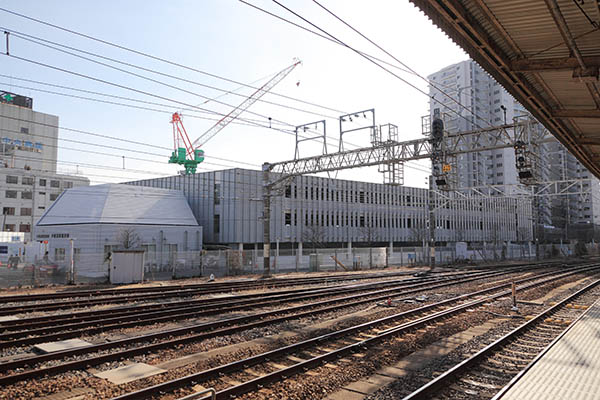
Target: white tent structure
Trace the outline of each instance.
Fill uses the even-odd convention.
[[[47,256],[54,262],[65,268],[70,265],[72,240],[76,277],[105,278],[108,273],[110,255],[114,249],[132,248],[145,249],[146,276],[171,274],[176,269],[180,275],[185,273],[199,275],[200,255],[202,247],[202,229],[198,224],[182,191],[114,184],[72,188],[63,192],[55,202],[43,215],[35,226],[34,238],[41,243],[47,242]]]

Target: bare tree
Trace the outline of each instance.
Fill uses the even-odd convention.
[[[304,227],[302,234],[302,240],[305,242],[310,244],[314,252],[319,248],[324,247],[325,238],[326,234],[324,227],[317,225],[310,225]]]
[[[416,224],[410,228],[411,238],[416,242],[421,243],[423,260],[427,259],[426,258],[426,252],[425,254],[426,249],[425,242],[428,238],[428,230],[424,224]]]
[[[117,241],[122,249],[131,249],[139,247],[141,243],[141,239],[137,233],[134,228],[125,228],[118,232],[117,237]]]
[[[369,247],[369,268],[373,268],[373,246],[379,239],[379,234],[378,229],[368,224],[360,228],[360,231],[367,244]]]
[[[520,243],[521,253],[521,257],[524,257],[525,251],[524,253],[524,248],[525,244],[531,237],[531,233],[529,228],[525,227],[521,227],[517,229],[517,242]]]

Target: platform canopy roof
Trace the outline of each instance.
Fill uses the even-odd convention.
[[[593,0],[410,0],[426,14],[429,18],[499,82],[564,144],[595,176],[600,177],[600,97],[599,82],[600,50],[600,1]]]
[[[198,224],[182,191],[118,184],[105,184],[101,185],[78,187],[69,189],[62,193],[52,205],[42,216],[37,224],[39,226],[81,224],[127,224],[173,226],[197,226]]]

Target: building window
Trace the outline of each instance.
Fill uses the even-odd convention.
[[[3,215],[15,215],[15,208],[13,207],[3,207]]]
[[[15,225],[13,224],[5,224],[4,226],[4,230],[8,232],[15,232]]]
[[[52,193],[50,195],[50,201],[55,201],[59,195],[60,194]]]
[[[6,198],[11,198],[16,199],[17,197],[17,191],[13,190],[6,190],[5,195]]]
[[[54,260],[57,261],[64,261],[66,253],[65,248],[55,248]]]
[[[33,185],[34,183],[34,178],[32,177],[22,177],[22,185]]]
[[[73,182],[69,181],[65,181],[64,184],[63,183],[65,189],[72,188],[73,186]]]
[[[40,179],[39,182],[39,186],[41,186],[45,187],[46,185],[46,179]]]
[[[22,199],[32,199],[32,192],[30,191],[23,191],[21,194]]]
[[[31,216],[32,214],[32,209],[30,208],[21,208],[20,213],[21,216]]]
[[[18,184],[18,177],[16,176],[8,176],[7,174],[6,179],[6,183],[13,184]]]
[[[219,183],[215,183],[214,186],[214,204],[216,205],[220,204],[221,195],[220,194],[220,189],[221,185]]]
[[[213,226],[213,231],[214,235],[218,235],[220,232],[220,215],[214,215]]]
[[[73,261],[76,262],[80,261],[81,248],[73,248]]]
[[[291,225],[291,219],[292,221],[291,213],[292,212],[289,211],[285,212],[285,225]]]
[[[21,127],[20,129],[20,133],[27,134],[29,134],[29,128],[25,127]]]
[[[45,196],[46,194],[46,192],[39,192],[40,197],[41,196]]]
[[[43,206],[38,206],[38,209],[41,210],[45,210],[45,207]]]
[[[59,188],[60,186],[60,181],[56,180],[51,180],[50,182],[50,186],[54,188]]]
[[[30,231],[30,225],[28,224],[20,224],[19,228],[19,232],[29,233]]]

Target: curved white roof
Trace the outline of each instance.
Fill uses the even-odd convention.
[[[155,225],[176,225],[197,226],[198,224],[182,192],[180,191],[138,186],[115,184],[100,185],[72,188],[63,192],[46,212],[42,216],[36,225],[42,226],[74,224],[132,224]]]

